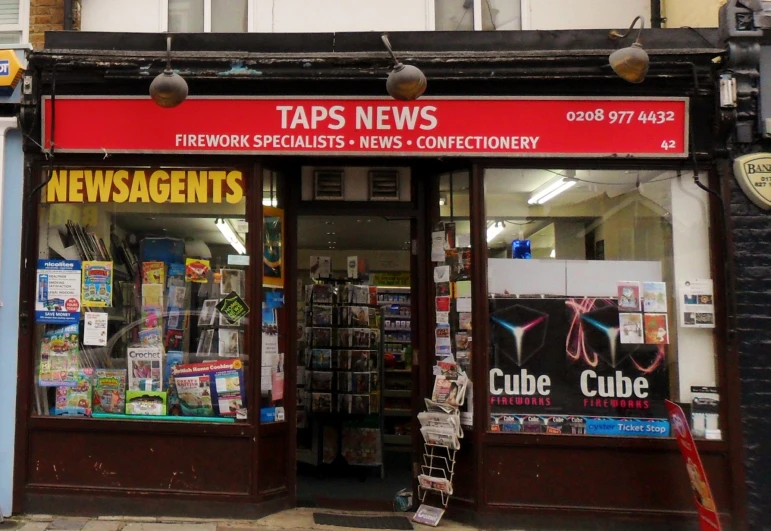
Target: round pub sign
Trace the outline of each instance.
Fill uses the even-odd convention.
[[[741,188],[751,201],[761,208],[767,210],[771,209],[771,153],[754,153],[736,158],[734,162],[734,174],[737,181]]]

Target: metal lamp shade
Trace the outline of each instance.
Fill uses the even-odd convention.
[[[154,102],[161,107],[170,108],[174,107],[182,103],[186,98],[188,94],[188,86],[185,80],[181,76],[170,70],[166,70],[155,78],[150,86],[150,95]]]
[[[620,49],[612,53],[609,57],[609,61],[610,65],[616,74],[623,79],[631,83],[640,83],[644,80],[649,68],[649,59],[648,55],[639,43],[634,43],[632,46]]]
[[[425,92],[427,85],[426,77],[419,68],[411,65],[405,65],[398,63],[389,74],[387,79],[386,86],[388,92],[395,100],[409,101],[417,99]]]

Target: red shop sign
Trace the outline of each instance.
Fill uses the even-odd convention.
[[[109,98],[105,97],[56,97],[54,141],[58,152],[104,152],[257,154],[453,156],[539,157],[685,157],[688,153],[688,98],[424,98],[412,103],[376,98],[190,98],[174,109],[157,107],[148,97]],[[46,148],[50,148],[51,99],[46,97],[43,127]]]
[[[722,531],[714,499],[697,449],[690,430],[688,422],[681,407],[673,402],[667,400],[665,401],[669,416],[672,430],[677,440],[688,474],[694,497],[694,502],[697,509],[701,531]]]

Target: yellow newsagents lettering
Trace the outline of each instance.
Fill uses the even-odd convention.
[[[53,172],[53,176],[46,187],[46,202],[51,203],[189,203],[239,203],[244,197],[244,184],[242,172],[238,171],[211,170],[138,170],[62,169]]]

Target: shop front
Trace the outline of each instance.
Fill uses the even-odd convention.
[[[723,238],[708,188],[725,179],[714,168],[712,59],[720,52],[676,29],[652,46],[652,70],[642,86],[622,84],[595,51],[610,47],[597,32],[567,32],[561,37],[586,50],[568,55],[557,41],[533,56],[534,35],[472,36],[449,51],[440,34],[406,34],[390,38],[429,78],[430,94],[408,104],[386,98],[369,71],[386,64],[375,46],[379,36],[355,34],[330,36],[255,36],[237,61],[223,37],[186,36],[177,57],[192,94],[177,108],[160,108],[149,98],[141,61],[118,61],[113,45],[155,62],[159,57],[113,35],[49,34],[46,49],[33,55],[35,90],[26,127],[39,132],[40,147],[28,146],[26,194],[40,197],[25,208],[28,268],[21,270],[22,304],[30,318],[21,322],[19,420],[16,459],[16,510],[34,511],[250,516],[302,504],[350,507],[390,503],[399,487],[425,493],[426,416],[421,414],[439,402],[458,414],[455,461],[448,490],[431,503],[479,515],[507,512],[610,514],[657,519],[693,517],[692,490],[666,416],[665,399],[686,405],[719,513],[736,525],[735,456],[741,446],[732,407],[737,385],[725,368]],[[341,461],[366,483],[333,500],[312,490],[336,490]],[[307,464],[320,472],[313,481],[301,474]],[[387,488],[367,498],[366,486]],[[455,72],[442,60],[464,62]],[[481,74],[493,64],[501,73]]]

